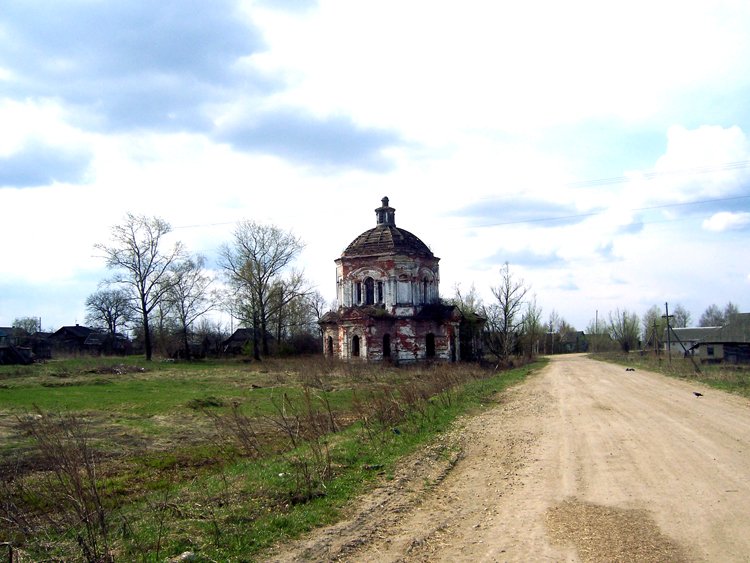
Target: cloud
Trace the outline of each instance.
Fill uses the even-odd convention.
[[[83,180],[91,160],[91,155],[83,151],[73,151],[69,149],[37,143],[25,147],[18,152],[7,156],[0,156],[0,188],[7,187],[22,187],[41,186],[56,183],[79,183]]]
[[[746,212],[732,213],[734,212],[720,212],[711,216],[710,218],[703,221],[703,228],[708,231],[719,232],[730,230],[742,230],[750,228],[750,213]]]
[[[582,213],[573,206],[520,197],[512,200],[506,199],[490,199],[477,202],[460,208],[451,213],[452,215],[469,219],[471,226],[496,226],[526,223],[532,223],[538,227],[554,227],[574,225],[583,222],[585,218],[595,213]]]
[[[280,10],[294,12],[306,12],[318,6],[318,0],[284,0],[282,3],[277,0],[256,0],[255,4],[256,6],[275,10]]]
[[[339,166],[359,168],[382,172],[390,168],[391,164],[381,151],[402,142],[395,132],[379,129],[360,127],[345,117],[318,118],[298,110],[280,109],[263,114],[257,118],[238,119],[231,125],[225,126],[217,132],[217,138],[245,151],[277,155],[294,162],[322,166]]]
[[[746,187],[750,181],[750,142],[742,129],[738,126],[726,127],[704,125],[693,129],[677,126],[671,127],[667,133],[667,150],[657,161],[652,172],[645,174],[646,180],[637,187],[644,200],[657,203],[665,202],[678,204],[696,202],[746,194]]]
[[[642,219],[635,219],[629,223],[624,225],[618,226],[615,232],[616,235],[629,235],[641,233],[645,229],[645,224]]]
[[[574,279],[568,279],[568,280],[558,286],[558,289],[565,291],[577,291],[581,288],[572,280]]]
[[[247,19],[243,19],[230,0],[207,3],[196,0],[167,0],[154,3],[147,0],[135,0],[121,3],[77,1],[61,3],[33,1],[9,3],[3,10],[3,32],[0,36],[0,52],[7,72],[16,79],[5,85],[9,95],[59,99],[80,109],[80,119],[89,119],[102,130],[158,127],[195,129],[209,127],[205,104],[222,102],[229,90],[243,89],[244,94],[267,91],[275,86],[258,74],[239,72],[240,61],[263,49],[259,31]]]
[[[550,268],[561,267],[567,264],[565,260],[555,253],[538,253],[528,249],[515,251],[503,249],[486,258],[484,262],[490,264],[495,264],[499,265],[507,262],[512,266],[520,266],[528,268]]]

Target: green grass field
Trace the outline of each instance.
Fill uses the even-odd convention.
[[[0,366],[0,479],[3,483],[0,541],[9,541],[30,559],[99,560],[156,561],[189,550],[200,560],[251,560],[274,542],[294,537],[311,528],[336,520],[340,511],[371,479],[386,478],[400,458],[444,431],[459,414],[481,407],[494,394],[527,376],[538,364],[499,373],[461,364],[403,367],[329,363],[320,358],[244,363],[239,361],[180,363],[147,363],[138,359],[78,358],[24,367]]]

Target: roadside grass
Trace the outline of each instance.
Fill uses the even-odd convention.
[[[657,372],[669,376],[703,383],[711,387],[750,398],[750,366],[714,364],[699,364],[700,372],[696,371],[694,364],[687,358],[672,356],[671,363],[666,356],[656,356],[652,353],[642,355],[634,352],[628,354],[622,353],[611,352],[605,353],[590,354],[591,358],[636,368]]]
[[[50,525],[72,510],[59,499],[42,454],[35,453],[33,439],[23,435],[24,424],[10,425],[10,434],[25,445],[13,454],[31,460],[23,473],[14,473],[10,464],[2,465],[5,522],[22,519],[33,533],[22,533],[22,525],[0,536],[0,541],[11,541],[32,558],[84,559],[83,544],[115,560],[159,561],[188,550],[196,554],[196,561],[251,560],[267,547],[338,519],[342,510],[375,479],[388,478],[399,459],[446,430],[456,417],[491,401],[494,394],[523,379],[543,362],[497,373],[462,365],[419,366],[404,368],[324,363],[316,359],[248,365],[228,362],[200,366],[177,364],[119,375],[109,384],[84,383],[76,386],[48,388],[41,385],[48,373],[10,377],[14,385],[0,392],[0,412],[4,417],[42,416],[44,421],[66,416],[82,425],[97,464],[92,489],[96,491],[108,526],[102,529],[82,518],[75,527]],[[54,411],[34,410],[34,396],[46,394],[52,389],[63,393],[44,404],[59,407]],[[94,377],[90,365],[65,366],[72,379]],[[105,398],[99,388],[115,391]]]

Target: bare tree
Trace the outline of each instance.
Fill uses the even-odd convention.
[[[462,360],[483,360],[484,343],[489,337],[489,331],[485,331],[486,327],[486,320],[482,315],[486,314],[486,309],[483,304],[482,299],[473,282],[468,292],[463,292],[459,283],[454,286],[454,296],[449,303],[458,308],[462,318],[459,328],[459,334],[460,356]]]
[[[586,330],[587,336],[594,352],[600,352],[612,349],[613,347],[613,341],[609,330],[608,323],[595,317],[589,321]]]
[[[484,315],[487,320],[487,342],[489,351],[501,361],[507,361],[513,350],[518,330],[521,324],[521,312],[526,294],[528,289],[523,280],[515,280],[510,270],[509,264],[507,261],[500,270],[500,282],[497,286],[489,288],[496,300],[484,309]]]
[[[128,213],[123,224],[112,226],[111,244],[98,244],[94,247],[103,252],[107,267],[116,271],[109,283],[123,288],[130,296],[141,316],[146,360],[152,360],[152,343],[149,324],[150,315],[163,299],[171,284],[170,269],[184,254],[183,244],[178,241],[170,248],[164,249],[164,239],[171,231],[170,224],[158,217],[149,217]]]
[[[704,312],[700,318],[699,323],[700,327],[723,326],[725,320],[724,315],[717,305],[711,304]]]
[[[677,328],[684,328],[689,326],[691,321],[691,315],[681,304],[677,304],[671,314],[673,318],[670,322],[670,326]]]
[[[172,279],[165,297],[171,312],[178,324],[182,340],[185,358],[190,360],[189,332],[191,327],[196,320],[215,307],[216,302],[208,290],[214,280],[205,271],[205,258],[199,254],[193,257],[189,257],[175,266],[172,273]]]
[[[658,349],[666,328],[666,319],[662,317],[662,309],[657,305],[652,305],[644,314],[642,318],[642,338],[644,343],[644,347],[648,346],[649,348]]]
[[[483,308],[482,299],[477,290],[474,284],[472,284],[468,292],[463,292],[459,283],[454,286],[454,297],[451,301],[452,304],[458,307],[462,314],[475,314]]]
[[[319,323],[325,313],[330,309],[325,298],[323,296],[318,290],[314,290],[306,296],[306,301],[317,326],[319,335],[322,339],[323,334],[323,330]]]
[[[730,318],[740,312],[738,306],[730,301],[725,306],[723,314],[725,323],[730,321]]]
[[[539,340],[544,336],[544,327],[541,320],[542,310],[537,304],[535,295],[531,300],[526,303],[526,308],[523,314],[521,326],[521,342],[523,350],[528,358],[534,357],[539,351]]]
[[[715,304],[710,305],[704,312],[699,321],[699,326],[705,327],[712,326],[722,326],[728,322],[731,317],[739,313],[739,309],[737,305],[729,301],[722,310]]]
[[[12,328],[18,331],[22,331],[23,334],[31,335],[38,331],[41,331],[41,319],[37,317],[20,317],[13,320]]]
[[[264,225],[249,221],[239,222],[235,230],[232,244],[224,244],[220,249],[221,264],[235,293],[235,305],[232,310],[240,321],[253,328],[254,352],[255,359],[260,359],[259,343],[264,356],[269,354],[268,337],[269,319],[295,297],[306,293],[302,275],[291,270],[291,265],[304,246],[300,240],[292,234],[272,225]]]
[[[87,311],[86,322],[92,326],[105,328],[113,337],[116,335],[118,328],[124,328],[129,318],[131,311],[131,304],[127,293],[120,289],[102,289],[88,296],[85,304]]]
[[[639,319],[637,314],[624,310],[617,309],[614,314],[610,312],[609,317],[609,328],[612,339],[619,343],[622,351],[627,352],[638,347],[639,325]]]

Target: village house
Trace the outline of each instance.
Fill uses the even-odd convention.
[[[414,234],[396,226],[395,209],[390,207],[388,198],[384,197],[376,210],[376,226],[357,236],[335,262],[338,309],[325,314],[320,321],[323,334],[323,349],[325,356],[344,360],[387,361],[402,363],[430,360],[457,361],[464,355],[477,354],[466,341],[462,343],[460,336],[463,317],[457,307],[441,303],[439,291],[439,258]]]
[[[710,331],[691,347],[690,351],[693,356],[703,362],[722,362],[732,364],[750,364],[750,313],[741,313],[730,316],[725,324]]]
[[[663,344],[665,353],[675,355],[690,356],[704,363],[717,363],[746,364],[750,363],[750,313],[739,313],[731,316],[723,326],[707,327],[670,328],[669,339],[665,329]]]
[[[684,327],[680,328],[670,327],[668,333],[665,327],[662,339],[663,352],[678,356],[676,355],[685,356],[689,354],[695,355],[696,346],[705,338],[721,327]]]
[[[69,353],[80,353],[86,350],[85,342],[89,336],[96,331],[95,329],[77,324],[76,325],[64,326],[59,329],[50,336],[50,341],[55,352]]]

